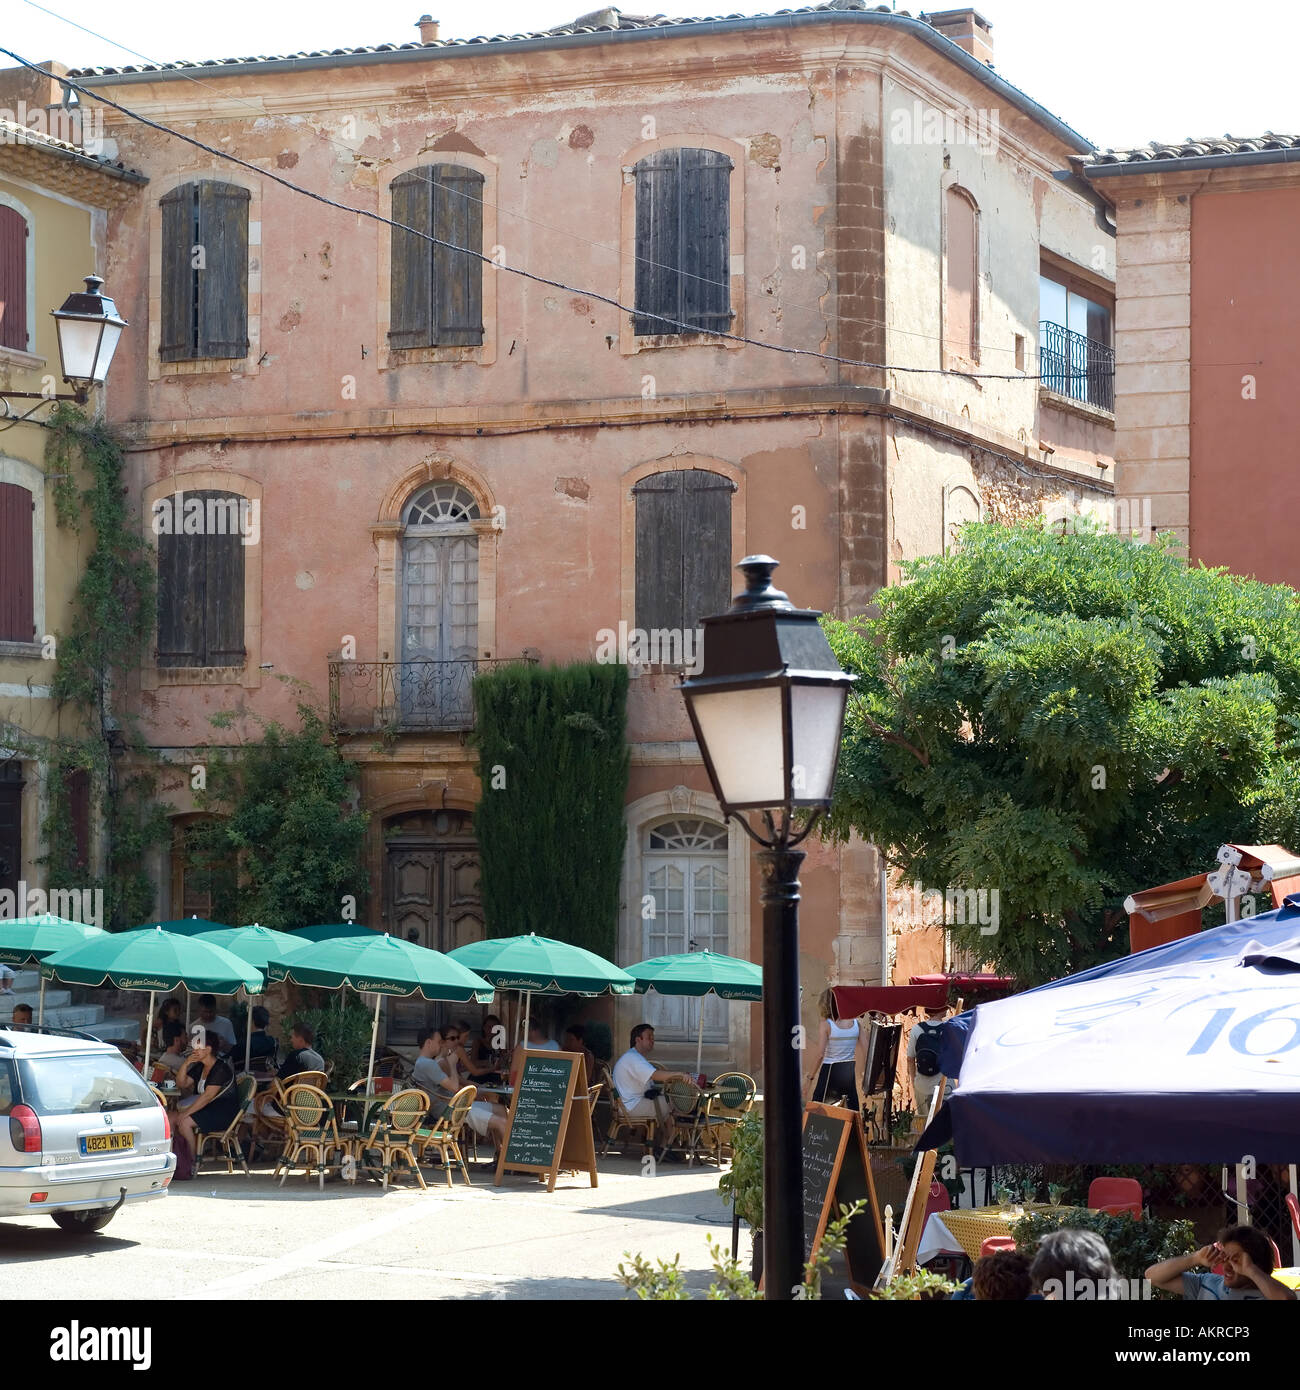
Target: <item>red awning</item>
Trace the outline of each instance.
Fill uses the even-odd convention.
[[[959,972],[947,974],[928,974],[909,977],[912,986],[928,986],[943,982],[959,991],[984,992],[997,990],[1008,991],[1014,990],[1017,984],[1015,977],[981,973]]]
[[[912,984],[907,986],[837,986],[832,988],[839,1018],[853,1018],[868,1012],[879,1012],[892,1015],[917,1007],[941,1009],[948,1004],[949,986],[941,977],[939,983]]]

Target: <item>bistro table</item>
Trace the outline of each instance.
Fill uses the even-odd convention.
[[[978,1259],[983,1242],[990,1237],[1010,1237],[1015,1224],[1026,1215],[1065,1209],[1041,1203],[1023,1203],[1018,1212],[1012,1208],[997,1206],[969,1209],[953,1209],[932,1213],[926,1221],[917,1254],[917,1263],[923,1265],[929,1260],[942,1255],[965,1255],[973,1261]]]

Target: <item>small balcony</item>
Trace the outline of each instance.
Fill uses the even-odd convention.
[[[472,683],[476,676],[513,664],[537,662],[535,656],[497,659],[382,661],[329,661],[329,723],[335,733],[457,732],[472,729],[474,721]]]
[[[1115,350],[1107,344],[1067,329],[1052,321],[1041,321],[1039,325],[1039,365],[1041,385],[1052,392],[1114,413]]]

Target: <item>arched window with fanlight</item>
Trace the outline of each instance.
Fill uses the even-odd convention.
[[[653,904],[653,914],[642,912],[644,958],[702,950],[728,954],[729,899],[727,866],[728,830],[723,824],[692,817],[675,817],[653,823],[646,829],[643,854],[644,898]],[[704,1041],[725,1042],[727,1038],[726,1004],[711,994],[702,999],[649,993],[645,994],[645,1018],[664,1040],[697,1040],[702,1006]]]
[[[470,690],[478,648],[478,536],[474,523],[480,520],[480,507],[466,488],[450,481],[430,484],[417,491],[404,507],[399,621],[400,639],[399,690],[403,724],[408,728],[468,728],[472,715]]]

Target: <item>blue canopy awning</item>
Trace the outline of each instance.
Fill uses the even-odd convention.
[[[1139,953],[963,1014],[943,1027],[942,1068],[961,1082],[919,1143],[934,1148],[951,1136],[963,1164],[1244,1162],[1293,1162],[1300,1158],[1300,911],[1291,905]]]

